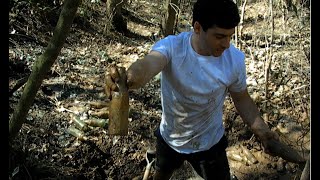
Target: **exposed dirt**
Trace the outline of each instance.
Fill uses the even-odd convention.
[[[59,56],[39,90],[25,122],[10,148],[8,179],[142,179],[146,166],[145,153],[148,148],[154,147],[155,139],[153,133],[161,120],[160,84],[158,75],[144,87],[130,92],[129,135],[120,137],[108,135],[107,128],[95,127],[84,133],[89,140],[81,141],[66,131],[73,123],[71,115],[84,119],[98,118],[108,120],[106,117],[95,117],[94,113],[100,110],[91,106],[90,102],[106,102],[107,100],[103,92],[103,78],[105,68],[112,63],[126,67],[146,54],[156,39],[161,38],[158,34],[160,18],[164,7],[159,0],[150,1],[132,0],[126,8],[125,16],[128,20],[128,32],[124,34],[117,33],[112,30],[107,34],[103,33],[107,19],[105,4],[83,1],[66,42]],[[310,19],[309,10],[298,5],[298,15],[289,10],[284,18],[281,6],[276,3],[274,8],[275,26],[273,39],[274,43],[270,46],[271,29],[267,4],[259,1],[247,4],[243,25],[242,48],[247,55],[248,88],[270,128],[278,133],[283,141],[298,151],[302,156],[307,157],[310,151],[310,123],[309,119],[310,107]],[[59,1],[43,2],[34,7],[27,1],[14,1],[10,2],[9,25],[9,86],[11,90],[18,80],[29,75],[36,57],[43,53],[59,16]],[[298,179],[305,164],[296,164],[264,153],[259,141],[242,122],[228,96],[225,102],[224,122],[229,143],[228,152],[244,157],[240,147],[241,145],[249,149],[259,162],[255,164],[245,163],[230,159],[231,172],[239,179]],[[199,179],[187,163],[176,171],[171,179]],[[186,29],[191,20],[189,12],[190,6],[183,4],[177,29]],[[9,118],[10,118],[23,90],[24,85],[9,97]],[[268,84],[268,99],[265,99],[265,62],[270,62],[271,59]],[[152,166],[150,176],[154,171]]]

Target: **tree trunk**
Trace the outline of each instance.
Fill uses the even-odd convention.
[[[59,19],[55,28],[53,36],[49,42],[47,47],[45,51],[42,55],[38,57],[33,66],[31,75],[29,77],[20,99],[17,105],[9,122],[9,142],[15,138],[22,126],[26,118],[28,112],[33,102],[38,90],[41,85],[44,78],[59,54],[68,34],[74,18],[81,0],[65,0]]]
[[[111,23],[115,29],[116,31],[121,32],[126,32],[127,30],[127,23],[126,19],[122,16],[122,8],[125,3],[127,3],[127,0],[109,0],[105,3],[107,3],[107,15],[109,16],[108,20],[112,22]]]
[[[162,25],[163,32],[164,36],[166,36],[174,34],[174,23],[175,25],[176,16],[179,10],[179,5],[178,0],[168,0],[166,1],[167,9]]]

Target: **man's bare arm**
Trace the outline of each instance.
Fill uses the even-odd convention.
[[[156,51],[152,51],[148,54],[142,59],[135,62],[129,67],[127,71],[128,81],[128,85],[129,89],[135,89],[139,88],[143,86],[148,82],[164,68],[167,63],[167,60],[165,56],[160,53]]]
[[[260,130],[269,129],[269,127],[265,124],[263,119],[261,118],[260,113],[256,105],[253,101],[248,93],[247,89],[243,90],[245,91],[237,92],[230,92],[233,101],[235,106],[244,122],[250,127],[255,134],[258,133],[258,135]]]
[[[150,53],[146,55],[143,59],[137,61],[131,64],[126,73],[127,75],[127,84],[129,89],[136,89],[141,87],[145,85],[153,77],[157,74],[164,68],[167,63],[167,61],[166,57],[159,52],[155,51],[151,51]],[[107,69],[105,76],[105,92],[108,98],[111,98],[111,91],[116,91],[117,89],[116,83],[119,79],[120,78],[119,73],[117,67],[113,66],[112,66]]]
[[[268,126],[264,121],[261,116],[259,111],[256,105],[248,93],[247,89],[243,90],[245,91],[237,92],[230,92],[233,101],[235,106],[239,113],[242,119],[250,128],[254,134],[258,136],[258,137],[262,142],[267,151],[268,151],[267,142],[272,139],[278,139],[278,135],[276,133],[272,132]]]

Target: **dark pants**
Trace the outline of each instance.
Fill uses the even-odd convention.
[[[155,167],[158,172],[168,174],[172,174],[174,170],[180,167],[185,159],[189,162],[200,176],[205,179],[212,180],[214,179],[219,180],[230,179],[229,165],[225,150],[228,145],[227,139],[224,135],[219,142],[208,150],[189,154],[185,154],[179,153],[172,149],[163,139],[158,128],[154,135],[157,137],[156,154],[156,160]]]

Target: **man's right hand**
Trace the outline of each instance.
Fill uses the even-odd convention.
[[[120,76],[118,70],[119,69],[115,66],[110,66],[112,67],[107,68],[107,70],[105,74],[105,93],[107,97],[107,98],[111,99],[111,92],[113,91],[117,91],[119,90],[117,84],[115,83],[118,83]]]
[[[143,86],[148,82],[149,82],[151,78],[158,74],[164,68],[167,63],[166,57],[159,52],[155,51],[151,51],[148,55],[146,55],[143,59],[135,61],[128,69],[126,72],[127,80],[126,84],[128,89],[135,89],[139,88]],[[114,91],[118,91],[117,83],[119,82],[120,78],[120,74],[121,74],[118,67],[114,65],[107,68],[107,70],[105,76],[105,93],[108,98],[111,99],[111,92]]]

